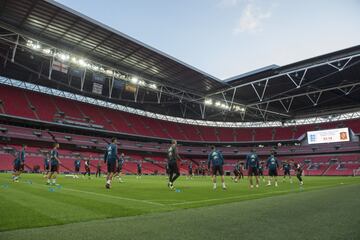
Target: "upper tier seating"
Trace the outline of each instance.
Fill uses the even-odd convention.
[[[2,103],[1,109],[8,115],[46,121],[65,120],[70,120],[74,122],[83,123],[101,126],[106,130],[142,136],[162,138],[172,138],[187,141],[231,142],[246,142],[257,141],[261,142],[272,141],[297,139],[306,134],[306,131],[320,129],[324,129],[338,127],[342,125],[350,127],[356,133],[360,133],[360,125],[359,120],[352,120],[341,122],[319,124],[318,126],[308,125],[293,127],[259,128],[227,128],[200,126],[185,124],[154,119],[142,116],[76,101],[49,95],[30,91],[4,85],[0,85],[0,99]]]

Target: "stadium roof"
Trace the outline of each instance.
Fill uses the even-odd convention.
[[[225,85],[216,78],[158,50],[126,35],[114,29],[54,1],[10,0],[12,1],[1,1],[1,21],[4,25],[21,32],[25,33],[29,36],[63,49],[87,56],[95,60],[108,63],[110,65],[143,78],[149,79],[166,83],[196,92],[200,92],[207,93]]]
[[[360,110],[360,46],[353,47],[283,66],[272,65],[222,81],[120,32],[79,13],[54,1],[0,0],[0,57],[4,59],[4,68],[0,74],[6,77],[95,98],[154,113],[160,113],[169,116],[199,120],[235,122],[244,121],[290,121],[294,119],[355,111]],[[52,70],[54,55],[62,52],[69,53],[80,58],[84,57],[91,62],[81,77],[75,77],[70,71],[65,75]],[[107,75],[100,81],[101,87],[100,93],[94,93],[94,85],[99,82],[95,75],[94,64],[106,68],[102,73],[110,72],[112,76]],[[131,88],[130,80],[134,77],[145,80],[136,84],[135,88]],[[40,45],[45,48],[51,48],[53,56],[41,52]],[[71,71],[76,67],[69,63]]]

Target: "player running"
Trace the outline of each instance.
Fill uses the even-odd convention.
[[[75,173],[74,178],[79,178],[79,174],[81,165],[81,161],[79,158],[75,160],[74,163]]]
[[[275,181],[275,187],[278,187],[277,179],[278,173],[277,171],[279,167],[278,159],[276,158],[274,153],[271,153],[270,157],[268,158],[267,163],[266,165],[269,171],[269,177],[267,186],[271,186],[271,180],[274,179]]]
[[[256,186],[258,189],[259,185],[258,172],[259,164],[259,160],[257,154],[256,154],[254,149],[252,149],[250,153],[246,156],[246,162],[245,169],[249,170],[248,171],[248,176],[250,184],[250,188],[253,188],[253,176],[255,176],[256,182]]]
[[[85,165],[84,163],[85,167],[85,171],[83,175],[84,175],[85,178],[86,175],[87,174],[89,179],[91,179],[90,173],[91,175],[90,170],[90,161],[89,159],[91,156],[89,158],[85,160]]]
[[[135,178],[140,179],[141,179],[142,173],[142,164],[140,160],[137,162],[137,177]]]
[[[180,175],[177,162],[179,159],[181,162],[181,159],[178,153],[177,148],[177,142],[176,140],[172,140],[172,143],[169,149],[168,150],[168,160],[169,174],[169,178],[168,187],[171,189],[175,188],[174,187],[174,185],[173,185],[175,181]]]
[[[303,169],[300,163],[295,163],[294,166],[296,171],[296,175],[299,181],[300,181],[300,185],[303,185],[303,181],[302,177]]]
[[[121,182],[123,182],[121,178],[121,176],[123,165],[125,161],[125,156],[123,152],[120,156],[120,158],[118,160],[118,164],[116,169],[116,173],[115,173],[114,177],[118,177],[118,181]]]
[[[98,177],[101,177],[101,169],[102,165],[100,160],[98,160],[96,168],[96,176],[95,174],[96,178]]]
[[[116,162],[118,158],[117,153],[117,142],[116,138],[112,138],[111,142],[107,147],[107,151],[105,152],[104,161],[107,165],[107,175],[105,188],[110,189],[113,176],[116,170]]]
[[[261,177],[264,183],[265,181],[265,177],[263,172],[264,170],[264,165],[263,167],[264,163],[262,162],[259,163],[258,174],[260,180]]]
[[[17,153],[16,159],[14,161],[14,172],[12,178],[14,182],[19,182],[19,178],[21,174],[24,169],[25,159],[26,155],[26,151],[27,145],[23,145],[21,150]]]
[[[193,176],[193,169],[192,162],[190,162],[188,166],[188,179],[190,179],[191,180]]]
[[[50,172],[48,175],[47,181],[47,185],[53,184],[51,185],[56,185],[56,177],[59,172],[59,166],[61,163],[59,157],[58,148],[59,150],[59,144],[57,143],[55,143],[53,148],[50,153]],[[52,184],[51,182],[52,179]]]
[[[221,177],[222,185],[222,189],[225,190],[226,190],[225,180],[224,175],[223,167],[224,163],[224,159],[222,154],[218,151],[217,151],[215,146],[211,146],[211,151],[208,157],[208,168],[210,172],[210,166],[212,171],[213,190],[216,190],[217,186],[216,181],[217,172]]]
[[[283,164],[284,175],[283,178],[283,183],[285,180],[287,175],[289,178],[291,184],[292,182],[292,180],[290,171],[291,167],[289,162],[287,161],[286,160]]]

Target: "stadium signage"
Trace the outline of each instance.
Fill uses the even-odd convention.
[[[315,144],[326,143],[341,142],[350,141],[349,133],[349,129],[347,128],[339,128],[335,129],[331,129],[316,131],[311,131],[307,132],[308,145],[309,144]]]

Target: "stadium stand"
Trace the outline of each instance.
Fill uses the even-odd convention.
[[[294,140],[303,137],[306,131],[314,130],[319,127],[307,125],[301,126],[297,126],[295,130],[291,127],[265,128],[254,129],[246,128],[226,128],[198,126],[157,120],[142,116],[114,110],[53,96],[42,94],[7,86],[1,86],[0,90],[4,99],[3,103],[5,114],[20,117],[51,122],[58,120],[65,120],[67,124],[75,123],[84,124],[89,127],[104,128],[105,130],[141,136],[161,138],[173,138],[185,141],[226,142],[261,142]],[[354,133],[359,134],[360,132],[358,121],[350,120],[344,124],[352,129]],[[321,130],[336,127],[336,123],[331,124],[328,123],[320,125]],[[33,105],[33,111],[29,107]],[[26,106],[20,108],[15,106]],[[106,120],[104,116],[108,116]]]

